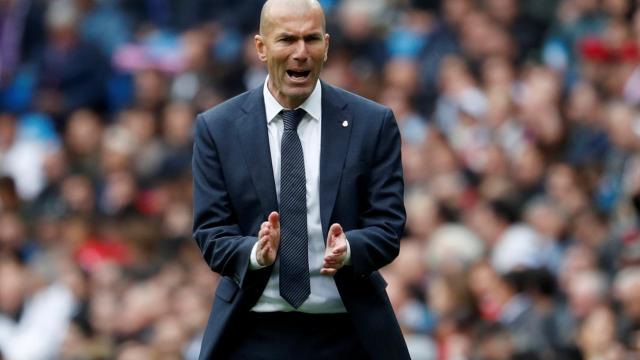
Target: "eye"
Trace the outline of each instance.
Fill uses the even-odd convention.
[[[321,36],[317,34],[312,34],[314,35],[309,35],[304,37],[305,42],[317,42],[322,40],[322,38]]]
[[[295,41],[295,38],[292,36],[283,36],[279,38],[278,39],[277,41],[281,43],[291,43]]]

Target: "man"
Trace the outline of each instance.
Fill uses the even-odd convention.
[[[319,81],[319,75],[327,56],[329,42],[323,11],[316,0],[268,0],[262,9],[259,35],[254,36],[259,59],[267,64],[269,75],[263,86],[240,95],[198,116],[196,128],[193,163],[194,191],[194,236],[210,268],[221,275],[211,315],[204,336],[200,359],[409,359],[408,352],[385,291],[386,283],[377,270],[397,257],[405,219],[399,133],[393,114],[389,109]]]

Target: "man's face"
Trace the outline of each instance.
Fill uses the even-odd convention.
[[[270,11],[262,34],[255,37],[256,46],[260,60],[267,63],[269,74],[268,88],[282,106],[288,108],[294,108],[303,103],[313,90],[327,56],[329,40],[329,35],[324,32],[323,23],[323,15],[320,8],[313,8],[306,10],[292,9],[281,6],[273,6]]]

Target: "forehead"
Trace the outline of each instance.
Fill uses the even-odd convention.
[[[316,8],[298,9],[280,7],[278,8],[272,8],[269,14],[269,26],[271,35],[276,35],[284,33],[291,34],[298,34],[302,35],[314,33],[320,33],[324,34],[324,28],[323,15],[320,9]]]

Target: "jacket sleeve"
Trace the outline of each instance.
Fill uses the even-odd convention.
[[[237,221],[237,215],[233,210],[226,184],[219,154],[215,141],[203,116],[199,115],[196,121],[192,167],[193,175],[193,200],[194,212],[193,235],[200,249],[205,260],[213,271],[231,278],[242,287],[249,269],[250,255],[253,245],[258,241],[256,236],[243,236]]]
[[[345,233],[351,247],[351,266],[356,277],[365,277],[392,261],[399,253],[400,242],[404,229],[406,217],[403,199],[404,195],[404,186],[401,155],[401,142],[399,130],[392,112],[388,108],[385,113],[383,122],[377,135],[371,166],[367,175],[366,207],[359,216],[361,227]]]

